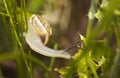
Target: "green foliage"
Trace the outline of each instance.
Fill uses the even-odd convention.
[[[96,9],[98,2],[95,2],[95,0],[92,0],[91,3],[91,5],[88,14],[89,19],[88,24],[88,28],[86,36],[86,39],[84,43],[85,43],[83,49],[81,49],[75,54],[74,59],[70,62],[72,63],[63,70],[60,70],[61,75],[65,78],[74,78],[72,77],[76,75],[80,78],[109,78],[109,77],[113,78],[117,78],[120,76],[118,76],[120,64],[119,63],[120,58],[119,51],[114,52],[110,47],[109,45],[112,37],[112,34],[115,33],[116,38],[118,46],[119,47],[115,49],[120,49],[119,46],[120,35],[119,28],[119,10],[120,6],[119,5],[120,1],[118,0],[109,0],[111,1],[106,0],[102,0],[102,3],[101,3],[99,8]],[[98,22],[94,28],[92,27],[95,16],[94,18],[95,15],[97,19],[98,18],[99,21]],[[98,38],[102,35],[104,34],[102,33],[106,33],[105,37],[104,38],[99,40]],[[116,56],[116,60],[114,60],[114,59],[116,52],[118,53]],[[97,13],[94,12],[97,10]],[[117,10],[117,14],[116,12]]]
[[[81,44],[83,45],[81,49],[79,49],[77,53],[74,55],[70,61],[70,64],[64,68],[56,70],[60,73],[60,78],[73,78],[77,77],[82,78],[118,78],[120,75],[119,76],[120,66],[120,30],[120,4],[120,0],[103,0],[100,4],[98,0],[91,0],[91,5],[88,14],[89,21],[88,19],[88,27],[86,33],[86,38],[82,38],[80,35],[80,40],[84,42]],[[0,43],[0,53],[1,51],[0,58],[0,62],[3,62],[7,60],[14,60],[17,65],[18,72],[19,76],[19,78],[25,78],[30,77],[28,78],[33,78],[33,63],[37,64],[40,68],[42,68],[45,73],[45,77],[48,78],[53,78],[54,76],[51,69],[53,64],[55,60],[55,58],[51,58],[50,66],[47,66],[44,62],[37,58],[33,56],[32,57],[31,51],[25,51],[23,34],[27,29],[27,19],[30,14],[26,9],[26,4],[25,0],[20,0],[20,5],[19,7],[16,0],[3,0],[1,1],[0,2],[0,13],[0,24],[1,22],[0,30],[0,36],[1,36]],[[27,8],[30,12],[33,8],[35,10],[31,12],[38,12],[38,9],[41,8],[42,4],[43,4],[43,0],[40,0],[35,6],[35,2],[39,0],[34,0],[27,4]],[[110,46],[110,43],[114,34],[114,38],[115,37],[117,46],[114,51]],[[94,21],[96,17],[98,20],[97,24],[93,28]],[[103,35],[105,35],[104,38],[99,38]],[[5,33],[3,34],[1,34],[1,33]]]
[[[16,0],[2,0],[0,3],[4,6],[0,6],[1,10],[0,8],[0,20],[3,20],[0,22],[2,26],[0,26],[2,30],[3,33],[6,33],[4,34],[1,33],[1,39],[3,39],[3,41],[1,42],[0,47],[0,52],[2,52],[4,53],[0,55],[0,62],[5,62],[7,60],[14,60],[14,62],[15,62],[17,66],[18,74],[19,78],[25,78],[30,77],[28,78],[33,78],[32,64],[35,63],[45,71],[48,75],[48,76],[52,78],[52,75],[48,67],[41,61],[32,56],[31,57],[31,53],[32,52],[28,51],[28,56],[26,53],[25,55],[24,45],[23,38],[24,40],[23,35],[24,33],[27,29],[27,18],[26,5],[25,0],[21,0],[20,2],[20,6],[19,8]],[[6,42],[6,44],[2,43],[3,42]],[[8,49],[9,47],[10,49],[10,50]],[[4,45],[6,46],[3,46]],[[4,47],[1,47],[2,46]],[[4,48],[5,47],[7,48]]]

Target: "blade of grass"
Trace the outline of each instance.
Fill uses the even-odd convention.
[[[19,46],[22,52],[21,53],[25,52],[24,51],[23,47],[18,36],[17,32],[15,28],[15,25],[13,21],[14,21],[11,14],[10,13],[9,8],[8,10],[8,6],[6,0],[3,0],[3,1],[7,15],[10,16],[9,18],[11,25],[15,38],[18,43]],[[19,69],[18,68],[19,73],[19,77],[21,78],[25,78],[25,73],[24,72],[20,72],[24,70],[22,67],[22,64],[20,58],[19,58],[15,60],[17,61],[16,62]],[[14,15],[14,14],[13,13],[13,15]]]
[[[0,13],[0,14],[6,16],[10,17],[8,14],[1,12]]]
[[[118,78],[117,75],[119,71],[120,66],[119,68],[120,64],[120,51],[119,52],[118,50],[115,58],[114,63],[115,64],[113,64],[110,76],[110,78]],[[119,48],[119,51],[120,49],[120,40],[119,27],[116,21],[115,24],[114,29],[117,40],[117,44]]]
[[[88,54],[87,59],[87,61],[95,77],[95,78],[99,78],[95,69],[94,65],[92,64],[94,64],[92,59],[90,54],[89,56]]]
[[[43,62],[32,56],[29,56],[25,55],[25,57],[29,60],[30,60],[35,63],[37,64],[45,70],[48,74],[50,78],[53,78],[53,76],[50,70],[49,69]]]
[[[22,51],[24,51],[21,43],[17,34],[13,20],[12,16],[9,11],[8,8],[6,1],[7,0],[3,0],[6,11],[8,16],[10,16],[9,19],[14,33],[16,39]]]
[[[26,4],[25,0],[21,0],[21,11],[22,9],[21,15],[22,19],[21,17],[22,21],[24,21],[25,25],[24,23],[24,28],[26,31],[28,26],[27,21],[27,17]],[[30,76],[30,78],[34,78],[33,77],[32,65],[31,60],[27,61],[27,59],[25,57],[25,53],[23,51],[22,55],[23,53],[23,58],[25,59],[23,59],[25,63],[27,70]],[[31,51],[29,49],[28,53],[30,57],[31,55]]]
[[[114,63],[112,67],[112,72],[111,70],[110,78],[118,78],[118,74],[120,66],[120,51],[118,51],[116,55]]]
[[[3,54],[0,54],[0,62],[4,62],[6,60],[15,60],[18,54],[14,52],[7,52]]]
[[[87,29],[86,38],[87,39],[86,42],[88,42],[89,41],[92,34],[92,31],[91,33],[92,30],[91,31],[92,27],[95,16],[96,11],[95,13],[96,7],[96,1],[98,0],[91,0],[90,9],[89,7],[88,16],[88,25]]]

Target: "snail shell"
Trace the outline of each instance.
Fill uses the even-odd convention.
[[[71,57],[71,55],[70,54],[65,51],[67,50],[55,50],[50,48],[44,45],[48,42],[49,38],[49,37],[52,33],[52,30],[50,26],[45,19],[44,20],[41,16],[33,14],[28,21],[28,32],[26,34],[26,40],[27,44],[31,47],[30,48],[36,52],[46,56],[53,57],[57,57],[61,58],[70,59]]]

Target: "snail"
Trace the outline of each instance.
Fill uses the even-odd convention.
[[[28,30],[25,37],[27,43],[30,47],[31,49],[40,54],[45,56],[54,57],[69,59],[71,59],[71,55],[67,52],[66,53],[66,49],[61,50],[57,50],[53,49],[50,48],[45,45],[48,41],[49,40],[49,36],[52,35],[52,29],[48,23],[45,19],[38,15],[33,14],[28,21]]]

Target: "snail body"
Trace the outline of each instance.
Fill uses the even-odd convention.
[[[28,32],[26,34],[26,38],[25,36],[27,44],[31,47],[30,48],[36,52],[46,56],[52,57],[56,57],[61,58],[70,59],[71,57],[71,55],[70,54],[65,51],[67,50],[62,49],[64,50],[55,50],[50,48],[44,45],[48,42],[49,38],[49,37],[52,33],[52,30],[50,26],[45,19],[44,20],[41,16],[33,14],[28,21]]]

